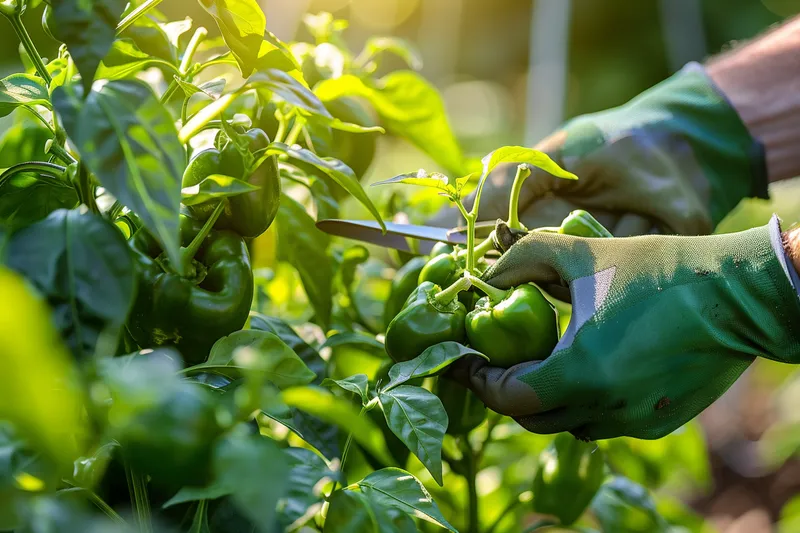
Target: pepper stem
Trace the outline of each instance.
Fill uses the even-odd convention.
[[[181,76],[186,76],[196,51],[201,42],[207,37],[208,33],[207,29],[201,26],[196,29],[184,53],[179,69]]]
[[[476,287],[485,293],[489,298],[492,303],[496,303],[504,299],[508,295],[509,291],[499,289],[490,285],[479,278],[468,273],[465,277]]]
[[[446,306],[455,299],[457,298],[460,292],[467,290],[471,287],[471,280],[466,277],[462,277],[458,281],[454,282],[451,286],[439,292],[434,296],[434,300],[437,304]]]
[[[523,183],[531,175],[531,170],[530,165],[525,164],[518,165],[510,196],[509,208],[508,225],[511,229],[525,229],[519,221],[519,199]]]
[[[473,257],[475,262],[482,258],[490,251],[494,249],[494,238],[495,234],[494,229],[489,237],[473,248]],[[458,257],[462,257],[468,254],[468,250],[460,250],[457,255]]]
[[[203,242],[210,232],[223,211],[225,206],[225,200],[221,200],[217,205],[211,215],[189,245],[182,250],[182,260],[181,271],[186,275],[192,260],[198,251]]]
[[[42,57],[36,48],[22,21],[19,12],[9,17],[9,21],[34,65],[37,72],[44,81],[48,87],[52,81],[52,79],[43,61]]]

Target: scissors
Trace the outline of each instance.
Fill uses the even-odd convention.
[[[467,245],[467,230],[466,226],[451,228],[387,222],[385,234],[377,222],[372,220],[324,219],[317,222],[316,226],[322,231],[328,234],[373,244],[383,247],[415,253],[428,254],[437,242],[444,242],[455,245]],[[476,228],[476,239],[486,238],[494,228],[494,223],[477,223]]]

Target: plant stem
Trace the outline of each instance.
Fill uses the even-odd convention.
[[[186,75],[188,71],[199,44],[207,37],[208,31],[202,26],[196,29],[191,39],[183,56],[179,67],[179,71],[182,77]]]
[[[480,279],[467,273],[467,277],[473,285],[485,293],[489,298],[492,303],[496,303],[502,300],[507,296],[509,292],[492,286]]]
[[[352,444],[353,436],[352,432],[350,432],[347,439],[343,450],[339,468],[339,471],[342,477],[344,477],[344,469],[349,452]],[[336,481],[335,479],[329,497],[336,491],[338,484],[338,478]],[[361,410],[359,414],[359,418],[368,410],[366,405]]]
[[[467,533],[479,533],[479,515],[477,487],[477,465],[474,452],[467,439],[465,438],[459,441],[467,468],[466,477],[468,493],[468,512],[469,512]]]
[[[299,116],[295,118],[295,122],[292,128],[286,137],[284,143],[290,146],[295,144],[304,126],[304,121]]]
[[[187,247],[182,250],[182,260],[183,264],[180,271],[185,273],[186,269],[191,261],[197,253],[200,247],[210,232],[225,208],[225,201],[223,198],[217,205],[211,215],[206,221],[201,229]]]
[[[32,161],[30,162],[19,163],[10,167],[1,173],[0,174],[0,185],[15,175],[22,172],[31,171],[63,179],[66,168],[57,164],[41,161]]]
[[[182,126],[179,132],[179,140],[182,144],[186,144],[195,134],[203,129],[206,124],[222,113],[229,107],[238,95],[237,91],[225,95],[221,97],[212,104],[207,106],[202,110],[195,114],[189,122]]]
[[[61,146],[55,141],[51,144],[49,152],[66,163],[71,164],[78,161]]]
[[[117,35],[121,33],[135,22],[139,18],[144,15],[147,11],[161,3],[162,0],[146,0],[146,1],[133,10],[123,19],[119,22],[116,29]]]
[[[152,533],[152,528],[149,499],[145,482],[141,474],[133,470],[126,461],[125,467],[126,478],[130,495],[137,519],[139,530],[144,533]]]
[[[516,507],[524,502],[520,496],[518,496],[507,505],[498,516],[498,517],[492,524],[484,533],[493,533],[499,526],[503,521]]]
[[[473,275],[475,271],[475,263],[476,263],[474,250],[475,246],[475,224],[477,216],[472,213],[466,214],[467,230],[467,257],[466,272]]]
[[[203,499],[199,501],[196,509],[191,528],[190,527],[189,533],[201,533],[204,529],[205,515],[207,507],[208,500]]]
[[[434,297],[434,301],[438,304],[443,305],[447,305],[455,299],[457,298],[459,293],[470,288],[471,286],[471,280],[466,277],[462,277],[451,285],[451,286],[437,293]]]
[[[523,183],[531,175],[531,168],[527,163],[518,165],[515,177],[510,194],[509,211],[507,224],[512,229],[524,229],[519,220],[519,199]]]
[[[495,234],[493,230],[488,238],[473,248],[473,253],[474,261],[476,262],[480,259],[484,257],[488,252],[494,249],[494,238]],[[469,252],[466,250],[462,250],[458,253],[458,257],[462,257]]]
[[[35,46],[21,19],[21,15],[17,13],[11,17],[9,19],[23,46],[33,62],[39,76],[44,80],[46,85],[50,85],[52,78],[47,70],[42,58]]]
[[[179,86],[178,82],[174,78],[170,83],[167,88],[161,96],[160,100],[162,104],[167,103],[174,93],[178,90]]]

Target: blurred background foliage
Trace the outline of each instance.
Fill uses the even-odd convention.
[[[352,49],[359,50],[370,35],[392,35],[408,39],[420,49],[424,63],[423,74],[441,89],[452,125],[468,155],[481,156],[498,146],[536,141],[567,118],[619,105],[673,73],[688,61],[700,61],[754,35],[800,11],[800,0],[475,0],[262,0],[269,29],[285,40],[310,40],[301,23],[303,13],[329,11],[351,24],[345,35]],[[776,531],[787,533],[800,531],[800,413],[800,372],[789,366],[759,360],[733,388],[695,422],[660,441],[615,440],[602,443],[617,471],[655,490],[658,508],[668,518],[692,531],[747,532]],[[488,524],[503,516],[503,508],[518,494],[529,490],[537,454],[551,439],[529,434],[517,426],[503,423],[496,428],[480,476],[481,508]],[[796,179],[771,187],[771,201],[746,200],[721,224],[717,231],[736,231],[764,223],[776,211],[788,226],[800,218],[800,190]],[[309,310],[292,267],[273,263],[274,269],[264,269],[259,292],[265,311],[302,321]],[[412,146],[396,139],[381,138],[377,159],[365,181],[371,182],[422,167],[434,171],[435,165]],[[393,270],[385,252],[371,249],[374,258],[383,255],[386,262],[365,264],[354,298],[365,318],[378,317]],[[401,194],[413,222],[421,222],[442,205],[443,199],[425,190],[378,188],[367,190],[389,218],[394,214],[392,194]],[[327,348],[334,377],[377,372],[382,360],[372,346]],[[446,473],[444,490],[433,491],[446,516],[456,516],[464,504],[463,478]],[[214,33],[216,25],[195,3],[167,0],[159,8],[172,20],[188,16]],[[21,69],[16,38],[7,26],[0,34],[0,75]],[[33,38],[44,57],[54,57],[57,44],[41,32],[41,7],[24,15]],[[366,217],[358,205],[348,200],[341,207],[346,217]],[[536,19],[537,14],[563,17],[564,25]],[[541,115],[531,112],[529,102],[544,102]],[[10,117],[0,123],[0,136],[11,126]],[[646,520],[639,530],[633,517],[630,531],[648,531]],[[496,531],[512,531],[512,521],[501,523]],[[427,483],[424,467],[414,470]],[[553,35],[532,35],[532,27]],[[403,66],[387,61],[386,70]],[[486,424],[474,436],[484,438]]]

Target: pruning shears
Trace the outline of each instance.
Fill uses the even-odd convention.
[[[325,219],[317,222],[316,226],[322,231],[328,234],[407,252],[427,254],[437,242],[444,242],[455,245],[467,245],[467,230],[466,226],[451,228],[387,222],[385,233],[376,221],[369,220]],[[494,228],[494,223],[478,223],[476,227],[476,238],[486,238]]]

